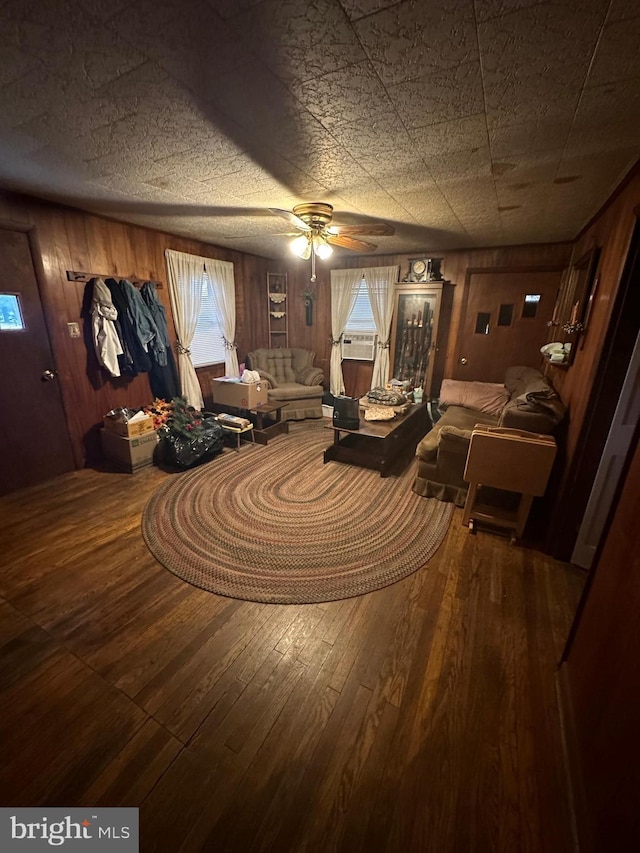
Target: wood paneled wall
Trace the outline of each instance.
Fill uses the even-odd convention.
[[[167,248],[233,262],[236,286],[237,334],[239,354],[251,347],[257,338],[267,339],[267,311],[247,310],[256,293],[264,293],[267,269],[273,269],[273,263],[261,258],[217,247],[204,243],[106,219],[77,210],[3,192],[0,196],[0,220],[4,226],[31,227],[37,248],[36,267],[43,305],[50,335],[77,467],[99,458],[99,428],[104,414],[112,408],[124,406],[137,407],[151,402],[152,397],[147,374],[128,379],[112,379],[98,366],[91,344],[86,285],[67,281],[66,271],[70,269],[118,277],[138,276],[162,281],[164,286],[158,293],[167,310],[171,336],[175,340],[170,307],[164,252]],[[223,366],[199,372],[205,400],[210,399],[209,377],[224,373]],[[74,340],[68,336],[68,322],[81,322],[83,336]]]
[[[328,382],[329,373],[331,325],[330,306],[330,269],[351,269],[356,267],[399,266],[400,281],[408,273],[409,257],[431,256],[443,258],[442,272],[446,280],[454,284],[444,375],[450,377],[456,360],[459,344],[458,337],[465,293],[466,270],[473,268],[540,268],[556,266],[561,268],[567,265],[571,255],[572,243],[507,247],[443,252],[415,251],[408,255],[342,256],[317,265],[318,281],[310,284],[310,261],[296,261],[288,264],[290,303],[290,345],[309,348],[316,352],[316,364],[323,367]],[[370,386],[372,371],[372,363],[350,361],[342,363],[346,393],[354,396],[366,393]],[[314,323],[312,327],[304,326],[303,292],[312,289],[317,293],[314,309]]]
[[[637,167],[627,181],[579,237],[575,244],[571,261],[575,262],[594,246],[601,248],[592,307],[587,332],[578,343],[573,363],[567,370],[548,364],[546,372],[568,407],[569,415],[566,425],[566,456],[563,476],[558,485],[555,507],[551,509],[552,521],[549,532],[548,547],[554,555],[562,559],[569,559],[592,483],[601,447],[593,450],[580,447],[581,435],[589,414],[588,408],[604,346],[630,243],[636,218],[640,213],[640,171]],[[576,476],[583,467],[584,453],[588,454],[589,467],[593,466],[589,483],[580,483],[580,497],[583,511],[574,512],[576,496],[575,491]]]
[[[108,378],[97,366],[86,337],[72,340],[67,334],[67,322],[86,322],[85,286],[66,281],[67,268],[123,277],[134,275],[166,281],[165,248],[170,248],[234,262],[237,296],[237,338],[240,363],[252,348],[269,345],[266,272],[288,271],[289,344],[315,351],[315,363],[324,369],[328,389],[331,343],[330,268],[398,265],[401,280],[408,271],[408,255],[343,256],[318,264],[318,281],[309,283],[310,263],[295,258],[282,263],[108,219],[32,198],[5,193],[0,195],[0,220],[8,227],[12,223],[32,227],[38,249],[37,269],[77,465],[95,457],[100,422],[105,411],[118,406],[138,406],[149,402],[151,394],[146,374],[129,380]],[[620,200],[603,215],[603,224],[594,231],[606,231],[606,248],[601,261],[601,280],[587,343],[571,370],[552,379],[572,408],[572,443],[583,415],[584,392],[607,318],[606,308],[620,270],[629,229],[630,201],[623,201],[624,212],[620,212]],[[454,286],[444,376],[450,376],[456,356],[467,269],[562,266],[570,262],[571,243],[442,252],[425,250],[412,252],[411,257],[430,254],[443,258],[443,274]],[[344,371],[347,393],[355,396],[366,392],[370,384],[372,365],[366,362],[345,362]],[[210,378],[224,373],[222,365],[198,371],[206,405],[210,400]],[[305,325],[304,292],[315,291],[312,326]],[[573,255],[578,258],[593,238],[605,243],[603,235],[585,235]],[[159,294],[168,309],[170,300],[166,286]]]
[[[573,249],[571,263],[575,262],[594,246],[602,248],[596,273],[597,283],[587,333],[579,342],[574,361],[569,369],[549,367],[550,377],[571,411],[571,423],[567,438],[569,457],[574,452],[587,406],[596,368],[601,355],[613,305],[627,254],[635,221],[634,209],[640,207],[640,171],[636,174],[577,240]]]

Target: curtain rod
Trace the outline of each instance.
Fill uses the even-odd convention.
[[[158,290],[163,288],[162,282],[148,278],[141,278],[135,275],[127,276],[107,275],[103,274],[82,272],[67,270],[66,273],[68,281],[88,283],[95,278],[110,278],[125,279],[135,285],[149,282],[155,285]]]

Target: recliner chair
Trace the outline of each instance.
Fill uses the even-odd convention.
[[[302,420],[306,418],[322,418],[322,404],[324,375],[321,369],[313,366],[314,352],[297,348],[276,348],[274,349],[258,349],[247,354],[246,367],[259,373],[262,379],[268,383],[268,397],[275,402],[281,402],[286,404],[281,412],[282,420]]]

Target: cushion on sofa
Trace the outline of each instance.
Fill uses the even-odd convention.
[[[510,397],[504,385],[497,383],[444,379],[441,386],[439,402],[441,406],[457,405],[499,416]]]

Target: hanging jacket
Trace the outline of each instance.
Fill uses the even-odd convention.
[[[145,352],[148,352],[151,344],[157,336],[157,329],[152,315],[148,307],[142,298],[140,293],[134,285],[126,279],[121,279],[120,284],[123,289],[127,302],[128,312],[133,324],[134,330]]]
[[[118,357],[124,354],[123,347],[116,326],[118,313],[113,303],[110,292],[102,278],[96,278],[92,280],[93,288],[90,312],[92,323],[92,339],[99,364],[107,370],[112,377],[119,377],[121,373]]]
[[[155,285],[149,281],[144,283],[140,290],[140,294],[151,315],[156,328],[157,333],[151,344],[151,352],[154,359],[159,366],[166,366],[167,362],[167,351],[170,347],[165,309],[158,297]]]
[[[170,401],[181,394],[180,383],[168,331],[165,308],[158,298],[155,286],[152,282],[146,282],[140,290],[140,294],[152,313],[158,333],[157,339],[151,344],[152,362],[152,367],[149,373],[149,380],[154,397]],[[156,340],[162,344],[162,348],[156,346]]]
[[[141,298],[131,283],[109,277],[104,281],[110,293],[117,312],[121,330],[123,350],[123,355],[119,357],[121,372],[129,374],[134,376],[141,372],[147,372],[151,369],[152,363],[136,327],[134,313],[130,309],[131,300],[128,288],[134,290],[141,304],[144,305]]]

